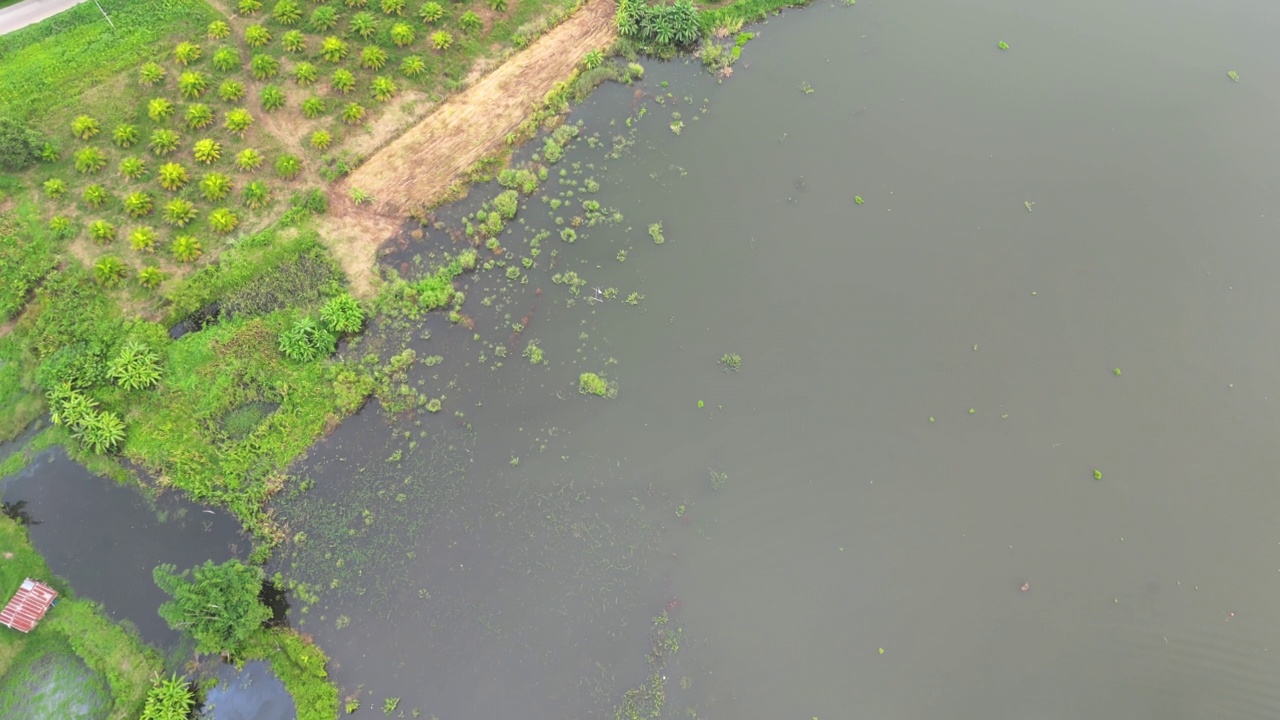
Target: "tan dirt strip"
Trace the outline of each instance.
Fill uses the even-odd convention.
[[[592,0],[584,7],[470,87],[449,99],[414,127],[370,157],[340,185],[335,202],[347,206],[350,189],[356,187],[374,198],[372,213],[402,215],[410,208],[438,202],[453,181],[473,164],[504,142],[506,136],[518,127],[554,87],[569,76],[588,51],[609,46],[615,38],[613,0]],[[343,208],[345,214],[361,214],[366,208]],[[386,238],[368,238],[379,242]]]

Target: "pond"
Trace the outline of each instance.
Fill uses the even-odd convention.
[[[217,562],[247,555],[251,543],[241,538],[237,521],[222,510],[212,511],[169,494],[150,502],[134,489],[94,475],[67,457],[60,447],[38,455],[24,471],[0,481],[4,503],[24,503],[21,510],[29,516],[28,533],[34,548],[44,556],[52,572],[68,580],[78,595],[101,603],[110,617],[134,624],[145,641],[167,648],[177,647],[181,634],[169,629],[156,610],[167,598],[152,580],[152,568],[166,562],[184,569],[211,559]]]
[[[285,550],[279,565],[317,590],[294,616],[335,658],[334,677],[376,707],[386,700],[439,717],[608,715],[652,700],[655,666],[668,717],[892,717],[1271,716],[1280,698],[1280,579],[1274,523],[1280,342],[1274,118],[1280,103],[1279,64],[1265,30],[1280,19],[1280,6],[1244,0],[1209,5],[1068,0],[864,3],[818,4],[763,25],[723,84],[692,63],[652,64],[639,88],[605,86],[573,116],[583,134],[499,240],[509,267],[534,259],[507,279],[504,266],[467,279],[463,321],[387,327],[419,352],[410,382],[444,409],[392,421],[366,410],[317,447],[305,467],[316,488],[280,509],[306,542]],[[456,246],[441,228],[389,258],[410,275],[431,263],[413,258]],[[622,223],[576,227],[572,245],[561,239],[586,197],[623,214]],[[578,394],[580,372],[599,372],[618,385],[615,401]],[[445,231],[495,191],[476,190],[467,204],[439,212]],[[532,340],[545,355],[545,366],[521,356]],[[539,257],[531,258],[529,238],[545,228]],[[717,361],[738,354],[736,373]]]

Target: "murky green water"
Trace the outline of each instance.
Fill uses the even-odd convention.
[[[619,226],[580,228],[574,245],[561,243],[553,212],[535,199],[520,217],[554,231],[525,286],[495,272],[472,279],[465,308],[477,332],[432,319],[418,355],[443,354],[443,364],[414,371],[428,396],[446,395],[443,413],[403,421],[396,432],[372,411],[352,420],[314,454],[315,503],[358,490],[375,519],[344,518],[360,535],[366,576],[322,593],[304,620],[338,662],[337,677],[376,705],[390,695],[439,718],[609,715],[627,688],[646,683],[650,619],[665,609],[685,633],[667,682],[666,715],[708,717],[1274,717],[1280,696],[1280,547],[1274,524],[1280,298],[1273,118],[1280,107],[1280,62],[1267,48],[1280,8],[1264,3],[940,2],[905,4],[864,1],[851,8],[818,5],[767,24],[723,86],[693,66],[651,66],[638,103],[631,88],[603,88],[578,115],[600,147],[576,146],[557,167],[603,185],[591,198],[624,214]],[[619,384],[617,400],[586,399],[575,392],[578,372],[600,371]],[[630,111],[647,110],[621,160],[605,157]],[[577,299],[547,277],[570,269],[586,283]],[[285,562],[321,585],[330,574],[296,554]],[[501,243],[520,258],[532,229],[518,228]],[[549,361],[536,369],[518,356],[533,339]],[[401,257],[449,244],[442,231]],[[741,354],[741,372],[721,371],[721,354]],[[619,289],[619,297],[594,303],[594,287]],[[661,247],[645,231],[663,222]]]
[[[318,445],[298,469],[315,484],[277,507],[293,538],[273,568],[309,584],[293,598],[293,618],[332,654],[334,677],[372,713],[388,698],[426,717],[610,717],[632,687],[665,684],[664,717],[1272,718],[1280,703],[1280,539],[1275,528],[1280,333],[1274,121],[1280,106],[1280,59],[1270,51],[1280,6],[1249,0],[1210,3],[974,0],[903,3],[863,0],[852,7],[820,4],[766,24],[723,85],[692,64],[651,65],[642,87],[604,87],[574,117],[584,132],[538,194],[567,203],[557,211],[534,196],[502,239],[500,262],[537,261],[508,280],[503,266],[466,279],[468,328],[440,317],[382,329],[379,351],[412,346],[420,359],[408,380],[444,408],[390,419],[371,406]],[[440,214],[441,225],[390,258],[408,275],[421,271],[486,192]],[[559,239],[587,198],[624,216],[619,224],[580,225],[573,245]],[[618,383],[618,399],[584,398],[576,389],[584,370]],[[727,352],[742,356],[741,372],[725,372],[716,361]],[[531,340],[545,352],[545,366],[520,357]],[[541,228],[551,231],[534,259],[527,242]],[[575,296],[562,281],[571,271],[584,283]],[[666,241],[656,245],[646,228],[659,221]]]

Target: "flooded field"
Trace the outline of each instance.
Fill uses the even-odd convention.
[[[306,481],[275,503],[290,538],[268,569],[294,582],[290,620],[330,653],[334,678],[363,709],[450,720],[517,717],[720,718],[1275,717],[1280,695],[1280,540],[1275,529],[1280,322],[1276,117],[1280,107],[1280,58],[1270,51],[1280,6],[1247,0],[1207,4],[1081,0],[818,4],[757,26],[730,78],[720,82],[696,62],[648,63],[643,83],[605,86],[569,118],[581,130],[495,242],[480,244],[481,269],[457,280],[467,297],[458,317],[384,318],[355,352],[416,353],[398,383],[434,402],[392,417],[373,403],[319,444],[294,469]],[[58,501],[104,512],[91,483],[38,464],[10,484],[4,499],[30,499],[35,544],[81,593],[118,608],[160,604],[118,581],[166,560],[182,567],[233,553],[225,519],[186,515],[184,532],[205,534],[186,560],[135,550],[103,560],[97,581],[84,557],[106,541],[52,540],[55,528],[112,529],[100,519],[59,520]],[[418,277],[466,245],[463,228],[500,188],[482,186],[384,259],[404,275]],[[555,154],[539,140],[519,157]]]

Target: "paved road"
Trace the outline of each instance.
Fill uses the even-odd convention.
[[[5,34],[35,23],[75,6],[86,0],[24,0],[24,1],[0,10],[0,34]]]

